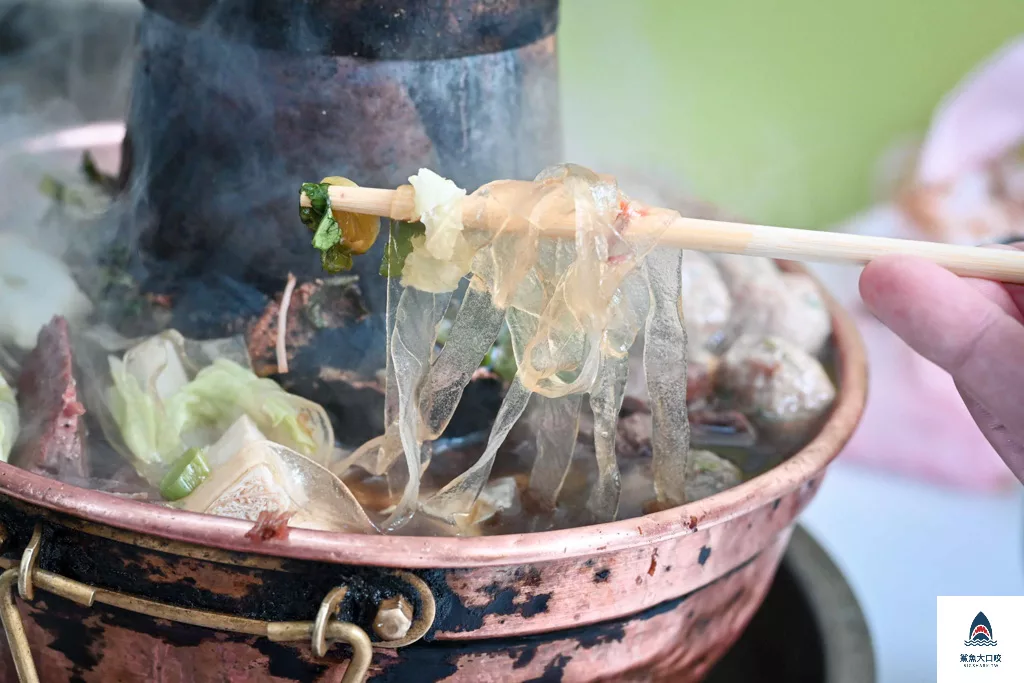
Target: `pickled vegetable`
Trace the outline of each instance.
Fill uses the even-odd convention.
[[[312,244],[321,254],[321,264],[324,270],[331,274],[352,269],[352,256],[366,253],[372,246],[378,236],[380,221],[379,217],[333,210],[331,206],[329,186],[357,187],[352,181],[338,176],[325,178],[319,184],[305,183],[301,186],[301,193],[309,199],[311,206],[300,208],[300,219],[313,233]]]

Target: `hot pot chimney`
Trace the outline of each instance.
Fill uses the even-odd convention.
[[[299,183],[343,174],[362,185],[395,186],[426,166],[471,189],[496,178],[529,178],[545,166],[561,160],[556,53],[557,0],[330,0],[146,0],[139,31],[139,52],[127,125],[125,178],[135,194],[143,251],[157,262],[171,262],[191,275],[213,273],[237,278],[267,291],[278,291],[288,272],[317,276],[319,263],[296,216]],[[371,312],[382,310],[384,282],[374,277],[383,245],[379,242],[373,255],[356,266]]]
[[[338,174],[365,186],[396,187],[425,166],[470,189],[497,178],[531,178],[544,167],[562,160],[556,49],[558,0],[143,0],[121,180],[130,202],[129,222],[142,254],[145,289],[175,294],[173,326],[192,338],[238,333],[283,289],[288,272],[307,280],[323,276],[317,255],[298,217],[299,184]],[[311,345],[325,360],[331,353],[366,356],[354,370],[369,378],[384,365],[385,280],[378,273],[385,240],[379,238],[372,252],[356,260],[354,274],[359,276],[360,307],[370,319]],[[285,387],[308,395],[300,363]]]

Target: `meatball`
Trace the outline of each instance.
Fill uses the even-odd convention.
[[[777,436],[802,433],[808,422],[816,419],[830,407],[836,395],[836,390],[820,362],[793,343],[782,338],[762,335],[744,335],[735,341],[723,358],[718,375],[719,386],[736,409],[750,416],[756,425]]]
[[[732,298],[732,314],[722,336],[722,345],[727,346],[740,336],[750,334],[779,337],[792,343],[812,355],[818,355],[831,333],[831,318],[823,297],[815,281],[804,273],[784,273],[770,259],[748,257],[729,254],[718,254],[714,258]]]
[[[691,452],[690,471],[685,485],[687,501],[695,501],[713,495],[741,483],[742,479],[742,471],[730,461],[710,451],[702,450],[695,450]]]
[[[692,450],[685,486],[685,495],[688,502],[700,500],[721,492],[741,483],[743,479],[742,471],[731,461],[707,450]],[[648,468],[626,468],[623,475],[622,487],[624,498],[634,500],[648,496],[642,507],[643,514],[647,514],[671,508],[671,504],[655,499]]]
[[[773,320],[766,333],[787,339],[812,355],[819,354],[832,333],[831,316],[818,284],[808,274],[795,272],[781,274],[788,291],[787,304]]]
[[[699,252],[687,251],[684,255],[682,270],[682,305],[689,349],[692,351],[703,347],[710,342],[714,343],[728,321],[732,308],[732,299],[724,280],[711,257]]]

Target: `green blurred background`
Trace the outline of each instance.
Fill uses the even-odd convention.
[[[750,220],[818,229],[849,215],[870,202],[872,181],[881,154],[900,138],[925,132],[934,106],[968,71],[1024,29],[1024,0],[705,0],[563,0],[559,48],[568,158],[593,165],[608,159],[680,178],[699,196],[737,211]]]

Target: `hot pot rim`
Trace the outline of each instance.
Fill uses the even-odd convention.
[[[413,569],[503,566],[598,555],[658,544],[745,514],[794,490],[824,470],[851,438],[863,411],[867,394],[867,361],[862,339],[852,319],[833,297],[822,289],[833,320],[833,340],[838,353],[838,396],[824,427],[803,449],[769,471],[713,496],[668,510],[609,523],[542,532],[474,537],[429,537],[338,533],[292,528],[284,541],[254,542],[244,535],[253,527],[251,522],[176,510],[61,483],[0,461],[0,495],[98,524],[171,541],[243,553],[341,564]],[[780,261],[783,270],[808,273],[802,265]]]

